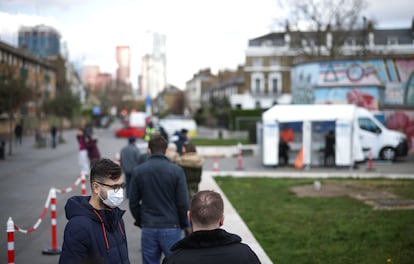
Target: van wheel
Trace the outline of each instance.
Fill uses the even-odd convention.
[[[390,147],[387,147],[383,149],[380,154],[381,158],[381,159],[385,160],[392,161],[396,158],[396,153],[395,149]]]

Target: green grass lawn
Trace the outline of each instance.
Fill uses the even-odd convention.
[[[244,179],[228,177],[215,177],[216,181],[250,229],[258,241],[274,263],[350,263],[355,264],[400,263],[414,263],[414,210],[373,210],[372,207],[347,196],[328,198],[324,197],[300,198],[288,189],[293,186],[312,184],[314,180],[308,179],[288,179],[248,178]],[[408,199],[414,199],[414,180],[386,180],[382,179],[354,180],[329,179],[322,181],[322,189],[324,184],[337,182],[389,191]]]
[[[199,138],[196,137],[191,139],[191,141],[197,146],[234,146],[238,144],[239,142],[243,144],[248,144],[248,140],[246,139],[237,139],[233,138],[227,139],[215,139],[203,138]]]

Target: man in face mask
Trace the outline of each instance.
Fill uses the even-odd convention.
[[[121,167],[110,159],[100,159],[92,166],[90,176],[91,192],[91,196],[76,196],[69,198],[65,207],[66,215],[68,222],[65,228],[63,245],[59,261],[60,264],[67,263],[124,263],[129,264],[128,250],[124,224],[122,217],[125,211],[117,207],[123,202],[124,188],[125,184],[122,177]]]

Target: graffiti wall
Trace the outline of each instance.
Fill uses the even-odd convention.
[[[389,128],[403,131],[409,139],[410,147],[414,136],[414,59],[372,59],[370,60],[343,60],[324,62],[307,63],[295,66],[292,70],[291,74],[292,82],[292,102],[295,104],[310,104],[317,103],[338,104],[351,103],[375,111],[380,110],[384,112],[385,119],[385,123]],[[402,109],[397,109],[399,105]]]

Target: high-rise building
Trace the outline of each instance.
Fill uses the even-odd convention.
[[[130,76],[131,58],[130,47],[128,46],[117,46],[116,49],[116,58],[118,66],[116,73],[116,79],[125,83],[130,83]]]
[[[95,65],[84,65],[82,69],[81,76],[82,82],[83,82],[85,86],[89,87],[90,90],[95,92],[98,81],[98,77],[100,73],[100,69],[99,66]]]
[[[54,55],[60,55],[60,42],[61,36],[59,32],[55,29],[49,26],[43,25],[37,25],[33,27],[29,26],[23,26],[19,28],[18,35],[18,48],[26,48],[29,53],[34,55],[38,55],[42,57],[46,57]]]
[[[140,91],[142,96],[150,95],[153,99],[162,91],[167,87],[166,68],[166,36],[158,33],[149,33],[148,53],[142,57],[141,70],[141,76]]]

